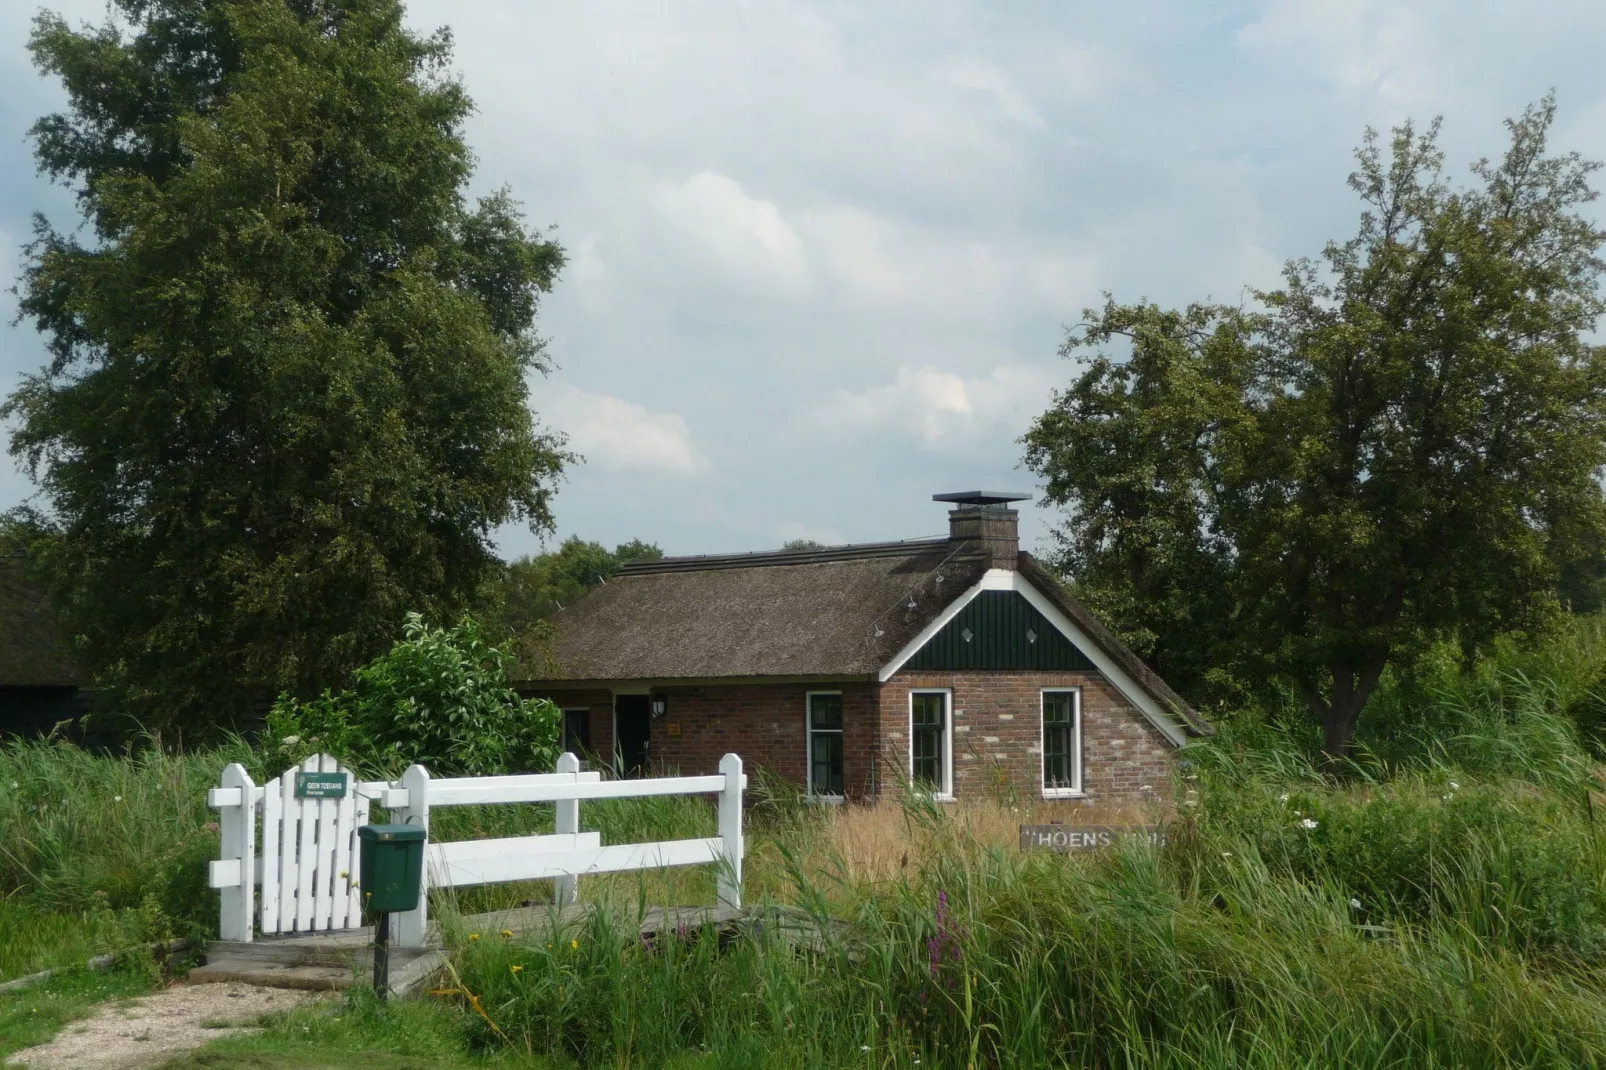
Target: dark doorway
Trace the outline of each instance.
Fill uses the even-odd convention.
[[[628,778],[646,777],[650,770],[650,697],[644,694],[615,696],[615,746],[617,767],[621,776]]]

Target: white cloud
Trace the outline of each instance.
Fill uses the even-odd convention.
[[[1442,90],[1450,80],[1434,60],[1433,31],[1420,12],[1407,3],[1379,3],[1374,0],[1270,0],[1258,21],[1245,26],[1239,33],[1239,43],[1257,51],[1286,57],[1303,64],[1314,62],[1320,72],[1348,90],[1374,91],[1386,99],[1409,102],[1436,88]]]
[[[969,378],[929,366],[900,366],[892,382],[855,392],[839,389],[821,417],[840,426],[865,430],[883,429],[917,437],[930,449],[972,439],[978,435],[1019,434],[1034,415],[1045,408],[1055,379],[1049,368],[1019,365],[999,366],[987,377]]]
[[[680,237],[725,273],[729,279],[794,293],[808,289],[810,275],[801,239],[775,203],[749,195],[736,180],[714,171],[703,171],[683,182],[660,189],[659,205],[668,223]]]
[[[583,455],[587,463],[610,471],[686,476],[706,470],[711,466],[696,445],[685,420],[677,413],[653,413],[641,405],[606,394],[561,386],[538,392],[544,417],[568,436],[570,447]]]
[[[1004,72],[992,64],[974,59],[966,59],[950,65],[944,73],[946,80],[957,87],[981,92],[991,97],[1004,115],[1015,121],[1036,129],[1046,129],[1047,124],[1032,104]]]

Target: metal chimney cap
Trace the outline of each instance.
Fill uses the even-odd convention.
[[[987,506],[1001,506],[1014,502],[1031,500],[1033,495],[1029,493],[973,490],[974,491],[953,492],[933,495],[933,501],[962,505]]]

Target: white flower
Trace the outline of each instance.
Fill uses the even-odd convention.
[[[1318,826],[1318,821],[1308,818],[1304,818],[1300,823],[1301,827],[1307,830],[1315,830]]]
[[[281,741],[282,745],[287,746],[293,746],[299,743],[300,739],[299,735],[292,734],[284,737]]]
[[[861,1045],[860,1052],[870,1052],[870,1045]]]
[[[1283,793],[1278,796],[1278,802],[1286,804],[1289,800],[1289,796],[1287,793]]]
[[[123,798],[121,795],[115,795],[114,798],[114,802],[121,802]]]
[[[1362,906],[1361,902],[1356,898],[1351,898],[1348,903],[1352,909],[1359,910]]]
[[[1448,793],[1441,796],[1441,801],[1445,801],[1447,802],[1453,800],[1454,796],[1453,793]]]
[[[1457,782],[1453,781],[1449,781],[1449,787],[1453,790],[1459,790],[1460,786]]]
[[[1229,859],[1233,857],[1232,852],[1228,851],[1222,851],[1221,856],[1225,859]]]

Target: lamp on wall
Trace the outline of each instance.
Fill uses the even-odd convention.
[[[653,718],[661,718],[667,711],[667,696],[660,694],[656,694],[651,697],[651,714]]]

